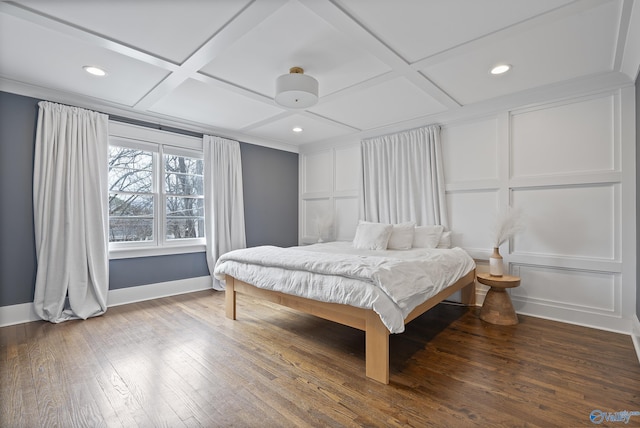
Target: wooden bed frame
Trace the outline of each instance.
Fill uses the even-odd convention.
[[[279,292],[259,288],[226,275],[226,281],[225,302],[227,318],[236,320],[236,297],[238,293],[256,297],[348,326],[359,329],[365,332],[365,354],[366,376],[370,378],[385,384],[389,384],[389,330],[385,327],[380,318],[373,310],[360,308],[342,304],[322,302]],[[443,290],[414,309],[405,319],[405,325],[454,293],[461,290],[463,304],[475,305],[475,269],[456,282]]]

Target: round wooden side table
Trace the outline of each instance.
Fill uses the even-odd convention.
[[[516,276],[504,275],[500,277],[492,276],[488,273],[478,273],[477,278],[478,282],[491,287],[486,296],[480,312],[480,318],[488,323],[500,325],[513,325],[518,324],[518,319],[509,295],[505,289],[520,286],[520,278]]]

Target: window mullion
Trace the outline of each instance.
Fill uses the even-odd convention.
[[[164,187],[164,146],[160,144],[158,155],[156,172],[157,184],[156,192],[157,198],[157,211],[156,222],[158,230],[158,245],[163,246],[165,245],[165,241],[166,231],[165,232],[166,218],[165,207],[166,205]]]

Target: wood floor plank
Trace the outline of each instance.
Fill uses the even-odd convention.
[[[35,388],[30,371],[25,369],[29,364],[25,343],[17,346],[17,354],[6,361],[1,361],[0,365],[3,366],[2,373],[0,377],[0,407],[3,417],[0,421],[0,426],[3,426],[2,419],[13,420],[20,420],[29,426],[39,426],[39,416],[37,412],[37,402],[35,394]]]
[[[128,350],[130,343],[123,340],[127,337],[121,334],[123,327],[126,326],[126,321],[118,315],[117,311],[111,311],[110,316],[87,320],[81,324],[85,329],[84,337],[91,351],[85,358],[92,358],[97,366],[92,382],[93,392],[93,397],[101,397],[114,411],[119,422],[126,427],[138,427],[151,426],[152,422],[145,410],[135,398],[126,384],[110,361],[109,354],[113,352],[117,353]]]
[[[223,292],[205,291],[111,308],[102,317],[56,324],[38,322],[0,328],[0,427],[68,426],[143,427],[151,426],[224,427],[298,427],[311,426],[357,427],[444,426],[451,427],[590,426],[589,413],[596,408],[607,412],[640,411],[640,363],[628,336],[524,316],[516,326],[494,326],[479,320],[477,310],[441,304],[410,323],[403,334],[390,336],[390,385],[377,384],[364,376],[364,332],[268,303],[239,298],[237,321],[225,318]],[[626,426],[640,426],[640,416],[634,416]]]

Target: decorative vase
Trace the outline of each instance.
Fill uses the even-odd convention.
[[[492,254],[489,259],[490,264],[489,265],[489,272],[491,276],[502,277],[504,273],[503,257],[500,255],[498,247],[495,247]]]

